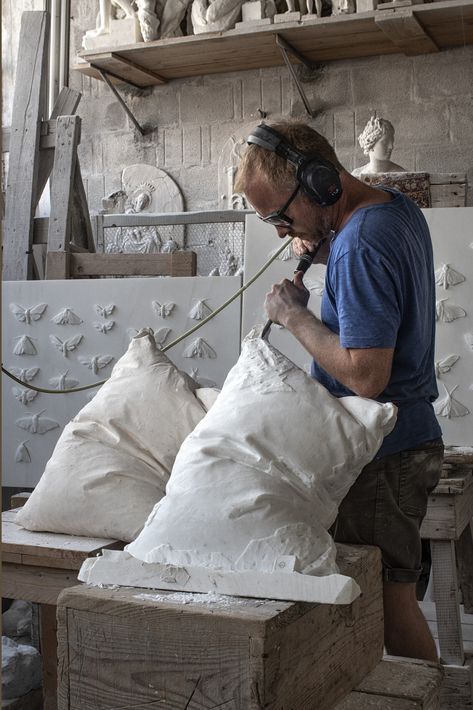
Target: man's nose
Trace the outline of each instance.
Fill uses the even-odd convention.
[[[290,230],[290,227],[278,226],[275,227],[279,238],[282,239],[289,235]]]

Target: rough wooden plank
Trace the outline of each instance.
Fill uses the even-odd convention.
[[[453,540],[446,541],[432,540],[431,545],[434,598],[436,608],[440,653],[443,662],[449,664],[463,665],[464,660],[463,641],[460,613],[455,549]]]
[[[96,250],[92,230],[87,200],[80,170],[79,160],[77,159],[76,163],[73,189],[71,234],[73,243],[84,248],[91,253],[95,253]]]
[[[458,567],[460,586],[464,608],[466,613],[473,614],[473,524],[471,521],[465,528],[459,539],[455,544],[456,548],[456,554],[458,562]]]
[[[56,606],[48,604],[40,604],[40,640],[42,663],[42,674],[43,696],[44,701],[43,710],[57,710],[57,651],[56,628]]]
[[[12,563],[20,564],[22,561],[22,556],[20,553],[16,553],[2,552],[2,562],[5,563],[7,562]]]
[[[39,157],[41,110],[46,81],[48,23],[46,12],[33,12],[22,13],[17,69],[12,114],[13,118],[10,145],[9,171],[7,180],[6,197],[5,231],[3,249],[3,279],[8,280],[26,280],[32,277],[33,271],[32,243],[33,239],[33,224]]]
[[[466,203],[466,184],[460,184],[435,185],[430,185],[431,207],[464,207]]]
[[[137,64],[131,60],[121,56],[117,53],[113,52],[101,53],[96,56],[88,56],[88,60],[92,66],[96,67],[128,82],[129,81],[139,87],[144,87],[164,84],[167,80],[158,74]]]
[[[463,666],[448,665],[444,666],[444,670],[445,676],[441,691],[441,710],[471,710],[473,707],[473,656],[468,656]]]
[[[70,278],[70,271],[71,253],[68,251],[49,251],[48,249],[46,257],[46,269],[45,278],[51,280],[62,280]]]
[[[426,32],[415,15],[413,8],[402,8],[393,10],[386,10],[376,16],[375,21],[376,25],[380,28],[393,43],[397,47],[407,56],[411,56],[428,53],[438,52],[439,48]]]
[[[165,275],[176,276],[193,276],[196,272],[196,253],[187,251],[170,254],[92,254],[71,254],[70,274],[72,278],[76,277],[121,275],[126,276],[136,275],[157,276]]]
[[[415,702],[423,710],[435,710],[439,709],[440,689],[443,677],[443,672],[440,665],[424,661],[412,659],[404,659],[387,656],[361,681],[356,690],[365,694],[393,697]]]
[[[34,268],[35,276],[38,280],[42,280],[45,278],[46,270],[46,264],[47,248],[46,244],[33,244],[32,247],[34,264]]]
[[[2,566],[2,577],[1,584],[2,596],[12,599],[20,599],[37,603],[56,604],[58,596],[63,589],[77,584],[77,570],[48,569],[43,567],[27,566],[20,564],[7,563]]]
[[[56,144],[50,194],[51,204],[48,235],[48,252],[65,251],[71,239],[71,217],[72,193],[75,174],[77,155],[77,148],[80,141],[80,135],[81,119],[77,116],[60,116],[57,120]],[[51,278],[48,274],[47,278]]]
[[[81,93],[68,87],[63,87],[56,100],[48,124],[49,129],[48,136],[41,136],[40,147],[44,149],[41,151],[37,184],[36,203],[37,204],[43,192],[53,167],[54,159],[54,151],[56,143],[56,120],[59,116],[74,115],[81,98]],[[46,148],[46,137],[53,139],[53,144]]]
[[[473,509],[473,482],[469,473],[465,475],[465,486],[455,485],[449,486],[448,479],[444,479],[429,498],[427,512],[421,527],[421,534],[422,538],[444,540],[451,539],[458,540],[463,531],[471,520]],[[442,491],[449,491],[448,495]]]
[[[422,707],[415,701],[408,700],[377,695],[368,695],[357,691],[353,691],[343,700],[335,706],[334,710],[421,710]]]

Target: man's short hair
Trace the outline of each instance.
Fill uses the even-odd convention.
[[[235,192],[240,192],[244,193],[254,177],[259,174],[265,178],[269,185],[276,189],[296,186],[296,168],[283,158],[274,153],[252,143],[246,149],[237,172],[234,188]],[[309,157],[318,155],[331,163],[339,170],[344,170],[334,150],[325,137],[303,122],[291,122],[287,121],[268,125],[276,130],[284,136],[292,146]]]

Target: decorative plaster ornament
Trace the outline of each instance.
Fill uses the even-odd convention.
[[[13,354],[18,355],[36,355],[37,351],[30,337],[26,335],[17,336],[13,339],[18,341],[13,349]]]
[[[31,456],[29,451],[26,445],[30,440],[25,440],[20,443],[17,448],[15,454],[15,462],[20,463],[31,463]]]
[[[212,380],[205,378],[199,376],[199,372],[198,368],[192,368],[189,374],[200,387],[209,388],[207,387],[214,388],[218,385]]]
[[[473,351],[473,334],[471,333],[465,333],[464,335],[464,339],[466,344],[471,351]]]
[[[99,370],[105,367],[114,359],[113,356],[107,355],[94,355],[88,358],[83,356],[78,356],[78,359],[81,364],[91,369],[94,374],[98,374]]]
[[[47,410],[42,410],[36,414],[29,414],[16,420],[16,425],[20,428],[25,430],[33,434],[43,434],[60,426],[58,422],[48,417],[44,417],[40,416]]]
[[[458,385],[454,386],[450,391],[447,389],[446,385],[442,383],[445,391],[445,396],[434,403],[434,410],[437,415],[450,419],[451,418],[460,417],[470,414],[469,409],[464,405],[453,397],[453,393],[458,387]]]
[[[78,316],[69,308],[69,307],[65,307],[50,320],[58,325],[77,325],[83,323],[82,319]]]
[[[449,299],[441,299],[436,302],[436,320],[444,322],[451,322],[459,318],[466,316],[466,311],[462,308],[454,304],[448,304],[445,302]]]
[[[435,362],[435,372],[437,378],[446,373],[450,371],[453,366],[461,357],[455,354],[453,354]]]
[[[152,306],[159,318],[165,319],[170,316],[176,305],[174,302],[167,302],[162,304],[157,301],[152,300]]]
[[[101,321],[103,322],[94,321],[93,324],[94,328],[98,331],[104,334],[105,334],[111,330],[115,324],[115,321],[111,320],[109,321]]]
[[[43,303],[38,304],[35,306],[28,307],[24,307],[20,305],[15,303],[10,303],[10,309],[18,321],[23,322],[30,325],[32,321],[38,321],[41,317],[43,313],[47,306],[47,304]]]
[[[113,312],[115,308],[115,304],[110,304],[106,306],[102,306],[98,304],[94,304],[94,307],[96,314],[104,318],[108,318]]]
[[[51,343],[62,353],[64,357],[68,358],[68,352],[75,350],[82,340],[84,335],[80,334],[77,334],[73,336],[66,340],[62,341],[58,336],[51,334],[49,337]]]
[[[332,0],[332,15],[351,14],[355,13],[356,9],[355,0]]]
[[[99,10],[96,21],[96,28],[86,31],[82,39],[82,47],[87,50],[100,49],[106,47],[128,44],[134,44],[142,41],[140,26],[137,15],[132,4],[129,0],[99,0]],[[112,12],[113,8],[119,8],[124,16],[118,19],[114,18]]]
[[[190,318],[198,321],[202,320],[213,312],[213,311],[207,304],[205,299],[201,300],[198,300],[194,306],[193,306],[188,314]]]
[[[17,387],[12,387],[12,392],[15,398],[20,402],[25,405],[27,405],[35,399],[38,394],[38,392],[34,390]]]
[[[159,329],[154,333],[154,337],[157,347],[161,350],[169,336],[172,331],[170,328],[163,327]]]
[[[64,372],[56,376],[49,379],[49,384],[53,387],[58,390],[63,390],[73,388],[79,385],[79,381],[73,378],[68,378],[69,369]]]
[[[134,227],[121,230],[117,230],[114,245],[107,250],[110,252],[114,251],[118,252],[147,254],[145,253],[158,253],[161,249],[162,241],[156,227],[150,226],[148,227]]]
[[[191,12],[191,18],[194,31],[194,34],[225,31],[234,28],[236,23],[240,16],[241,10],[242,0],[193,0]]]
[[[215,351],[204,339],[199,337],[193,341],[183,352],[183,357],[190,358],[207,358],[214,359],[217,355]]]
[[[136,0],[138,10],[137,14],[143,40],[146,42],[152,41],[158,38],[158,29],[160,22],[158,17],[155,12],[156,6],[156,0]]]
[[[467,279],[460,273],[454,269],[448,264],[443,264],[440,268],[435,271],[435,279],[436,285],[447,289],[451,286],[453,286],[463,282]]]

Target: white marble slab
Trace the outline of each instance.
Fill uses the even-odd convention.
[[[199,322],[190,316],[216,309],[241,286],[241,277],[183,277],[179,278],[141,278],[56,281],[32,281],[4,282],[3,287],[2,320],[3,364],[8,369],[37,371],[30,384],[53,389],[58,380],[68,370],[66,378],[82,385],[107,378],[116,362],[126,350],[132,334],[143,327],[151,327],[166,345]],[[89,400],[95,390],[62,395],[40,393],[35,396],[26,384],[23,388],[2,374],[3,484],[9,486],[34,486],[40,477],[64,426]],[[196,368],[198,378],[221,386],[229,370],[238,359],[240,344],[240,298],[222,313],[167,353],[176,366],[190,373]],[[210,348],[203,349],[216,357],[188,358],[184,354],[196,338],[203,338]],[[152,302],[162,305],[176,303],[165,319],[159,316],[161,309]],[[29,431],[18,426],[20,419]],[[204,301],[204,306],[196,307],[199,301]]]

